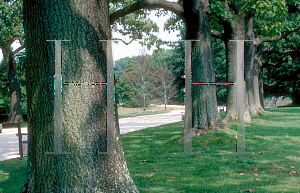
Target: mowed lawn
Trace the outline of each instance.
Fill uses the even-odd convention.
[[[179,137],[184,125],[183,121],[156,127],[141,130],[121,135],[123,145],[124,153],[130,173],[141,193],[146,192],[168,192],[172,193],[181,192],[206,193],[215,192],[259,192],[263,193],[284,192],[300,192],[300,118],[300,107],[279,107],[281,108],[266,109],[262,116],[254,117],[252,123],[246,123],[245,151],[255,153],[242,155],[230,154],[227,152],[234,152],[236,147],[235,131],[236,129],[235,123],[227,124],[231,131],[227,133],[210,132],[206,135],[193,138],[193,152],[201,152],[201,154],[182,154],[184,151],[184,142],[176,142]],[[18,158],[0,162],[0,192],[19,192],[26,175],[26,162],[27,156],[22,162]],[[220,113],[221,117],[224,117],[224,113]]]
[[[262,116],[253,118],[253,123],[246,123],[245,129],[246,133],[245,146],[246,152],[254,152],[254,154],[237,155],[227,153],[235,151],[236,145],[235,134],[236,128],[235,124],[226,124],[231,130],[230,134],[223,133],[209,132],[208,135],[197,137],[193,139],[193,152],[202,152],[202,154],[179,154],[184,151],[183,141],[179,143],[175,140],[180,138],[180,134],[184,125],[183,121],[166,125],[146,129],[122,135],[122,139],[125,157],[132,177],[141,192],[208,192],[222,192],[226,193],[233,192],[259,192],[263,193],[286,192],[300,192],[300,107],[288,107],[283,108],[266,109]],[[222,118],[226,113],[221,113]]]

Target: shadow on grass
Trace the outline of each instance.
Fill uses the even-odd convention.
[[[184,146],[183,142],[178,143],[174,142],[179,138],[184,125],[183,121],[153,128],[149,128],[142,130],[121,135],[124,149],[124,154],[131,174],[136,184],[142,192],[238,192],[243,191],[247,192],[251,191],[260,192],[298,192],[300,189],[297,173],[299,165],[300,149],[300,138],[297,129],[300,122],[297,118],[299,115],[299,109],[295,109],[298,113],[291,112],[291,108],[281,112],[281,109],[276,108],[265,111],[262,116],[254,118],[251,124],[246,124],[245,133],[245,152],[255,152],[255,154],[244,154],[240,155],[232,154],[228,154],[229,151],[233,152],[236,146],[235,129],[235,123],[227,124],[231,131],[230,134],[214,132],[210,132],[206,135],[193,138],[193,151],[202,152],[201,154],[178,154],[184,151]],[[294,123],[290,123],[286,120],[292,120]]]
[[[121,135],[124,153],[130,173],[141,193],[146,192],[228,192],[258,192],[262,193],[271,192],[300,192],[299,180],[300,144],[299,130],[300,120],[298,120],[300,109],[287,107],[287,109],[281,108],[268,109],[262,113],[262,116],[253,118],[252,123],[247,123],[245,129],[245,152],[255,152],[255,154],[244,154],[240,155],[232,154],[228,154],[229,151],[233,152],[236,146],[235,123],[227,124],[230,129],[229,133],[208,132],[208,134],[203,136],[192,138],[193,150],[202,154],[181,154],[178,152],[184,152],[184,141],[177,143],[176,140],[182,137],[180,135],[184,125],[183,121],[136,131]],[[24,163],[17,159],[13,160],[13,166],[9,166],[11,159],[0,163],[0,170],[4,173],[11,173],[8,175],[0,174],[0,192],[18,192],[10,187],[21,187],[26,174],[26,168]],[[16,167],[21,162],[21,168]],[[219,115],[224,116],[225,112]]]

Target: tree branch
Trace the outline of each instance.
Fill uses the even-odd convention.
[[[22,43],[23,39],[24,38],[20,37],[19,40],[20,45],[23,45],[23,41]]]
[[[300,26],[298,26],[292,29],[292,30],[287,32],[284,34],[280,36],[280,35],[275,36],[274,38],[266,37],[259,38],[255,38],[254,43],[254,45],[258,46],[260,44],[266,42],[276,42],[286,37],[292,33],[300,29]]]
[[[112,25],[117,19],[140,9],[153,9],[162,8],[165,10],[170,11],[177,15],[182,19],[184,20],[184,18],[183,13],[184,13],[182,5],[177,3],[169,2],[165,0],[143,0],[145,1],[140,1],[126,7],[122,9],[117,11],[110,15],[110,25]]]
[[[233,10],[236,15],[239,13],[238,9],[237,8],[233,2],[232,1],[228,1],[228,6]]]
[[[228,13],[229,13],[229,2],[227,1],[225,1],[224,7],[225,7]],[[225,17],[227,17],[227,14],[225,14]]]
[[[211,34],[212,36],[222,40],[224,41],[223,38],[222,33],[218,31],[214,30],[211,30]]]
[[[18,39],[21,38],[20,36],[16,35],[14,36],[6,42],[6,44],[0,49],[3,49],[7,47],[10,47],[13,42]]]
[[[282,52],[275,50],[272,49],[272,50],[263,51],[263,54],[270,53],[274,53],[280,55],[284,55],[288,54],[292,52],[297,52],[297,50],[291,49],[284,50],[283,52]]]
[[[13,56],[19,52],[21,50],[25,48],[25,46],[23,43],[22,45],[10,54]]]
[[[284,39],[289,42],[297,42],[294,40],[289,40],[288,37],[285,37]]]
[[[133,43],[131,42],[135,39],[134,38],[128,43],[127,43],[121,39],[117,38],[115,38],[111,40],[118,40],[122,41],[125,45],[129,45],[131,43]]]

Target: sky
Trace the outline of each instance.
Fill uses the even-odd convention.
[[[113,43],[113,54],[114,60],[117,60],[124,57],[128,56],[130,57],[139,55],[139,49],[143,47],[137,42],[139,41],[133,41],[132,43],[126,46],[123,42],[119,42],[119,44],[117,44]],[[168,18],[171,14],[169,11],[169,16],[164,16],[159,17],[159,18],[155,16],[155,11],[151,11],[151,13],[149,17],[155,22],[156,22],[159,27],[159,33],[155,34],[164,41],[176,41],[180,39],[175,35],[179,34],[179,31],[171,32],[169,35],[168,31],[163,31],[163,27],[164,23]],[[125,41],[125,42],[129,42],[131,40],[128,38],[122,37],[122,35],[118,33],[113,33],[113,38],[119,38]],[[20,45],[17,40],[16,42],[12,44],[13,50],[17,49]],[[152,54],[153,50],[148,51],[147,49],[147,54]],[[2,51],[0,54],[0,62],[2,59]]]
[[[130,45],[125,45],[122,41],[118,44],[113,43],[113,46],[114,60],[117,60],[124,57],[129,56],[129,57],[139,55],[139,48],[143,48],[142,47],[138,42],[139,41],[133,41]],[[179,31],[171,32],[170,35],[168,31],[163,31],[163,27],[164,23],[170,16],[172,14],[169,14],[169,16],[161,17],[159,18],[155,16],[155,11],[151,11],[150,18],[155,22],[156,22],[159,27],[159,33],[155,33],[156,35],[164,41],[176,41],[180,39],[175,35],[179,34]],[[113,38],[118,38],[122,39],[127,42],[131,41],[130,40],[129,38],[124,39],[121,34],[117,33],[113,33]],[[149,52],[147,49],[148,54],[152,54],[153,50],[151,49]]]

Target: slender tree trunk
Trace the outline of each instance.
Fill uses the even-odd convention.
[[[145,90],[144,86],[142,88],[143,92],[143,108],[145,112],[145,95],[144,88]],[[143,81],[143,86],[144,84],[144,83]]]
[[[145,83],[143,75],[142,78],[142,90],[143,104],[143,109],[145,112]]]
[[[210,24],[208,16],[208,8],[207,10],[208,1],[203,0],[199,1],[196,0],[192,1],[183,1],[184,13],[187,24],[186,34],[188,40],[201,40],[196,42],[192,42],[192,82],[215,82],[215,75],[213,62]],[[217,111],[216,89],[216,85],[199,85],[195,86],[192,86],[192,128],[185,128],[182,133],[183,136],[185,132],[193,132],[193,135],[201,135],[204,130],[221,131],[222,128],[227,128],[221,119]]]
[[[235,41],[229,41],[224,45],[226,46],[227,70],[227,76],[228,82],[237,82],[237,84],[244,84],[243,81],[239,80],[236,79],[237,71],[236,72],[237,66],[237,42]],[[224,123],[228,123],[235,122],[236,120],[236,86],[227,86],[227,97],[226,112],[224,120],[223,119]],[[231,23],[232,35],[233,40],[244,40],[245,38],[245,18],[241,15],[243,14],[236,15],[237,19],[237,23]],[[248,98],[246,94],[245,99],[245,121],[250,123],[251,119],[251,115],[250,115],[248,103]],[[240,121],[244,122],[244,120],[237,120]]]
[[[165,102],[165,109],[166,111],[167,101],[167,95],[166,90],[164,94]]]
[[[164,93],[164,97],[165,109],[166,111],[167,100],[167,96],[166,83],[164,79],[163,79]]]
[[[10,99],[10,113],[9,118],[7,122],[10,123],[22,123],[23,121],[23,116],[21,98],[21,91],[15,64],[13,56],[10,49],[10,46],[7,47],[2,49],[2,51],[5,63],[4,65],[7,67],[9,83]]]
[[[61,135],[62,139],[61,146],[63,151],[71,154],[44,154],[54,151],[54,147],[57,142],[54,136],[54,76],[54,43],[45,40],[71,40],[62,44],[62,82],[106,82],[107,72],[107,54],[113,50],[107,50],[107,43],[99,40],[109,40],[111,36],[109,25],[109,8],[107,0],[80,2],[82,1],[50,1],[24,0],[24,25],[26,40],[26,48],[28,116],[29,145],[28,152],[28,166],[27,175],[21,192],[139,192],[136,187],[129,173],[123,153],[119,127],[117,107],[115,103],[116,117],[115,127],[116,131],[115,140],[116,153],[107,152],[106,139],[106,99],[107,95],[106,86],[102,85],[76,85],[62,85],[62,120]]]

